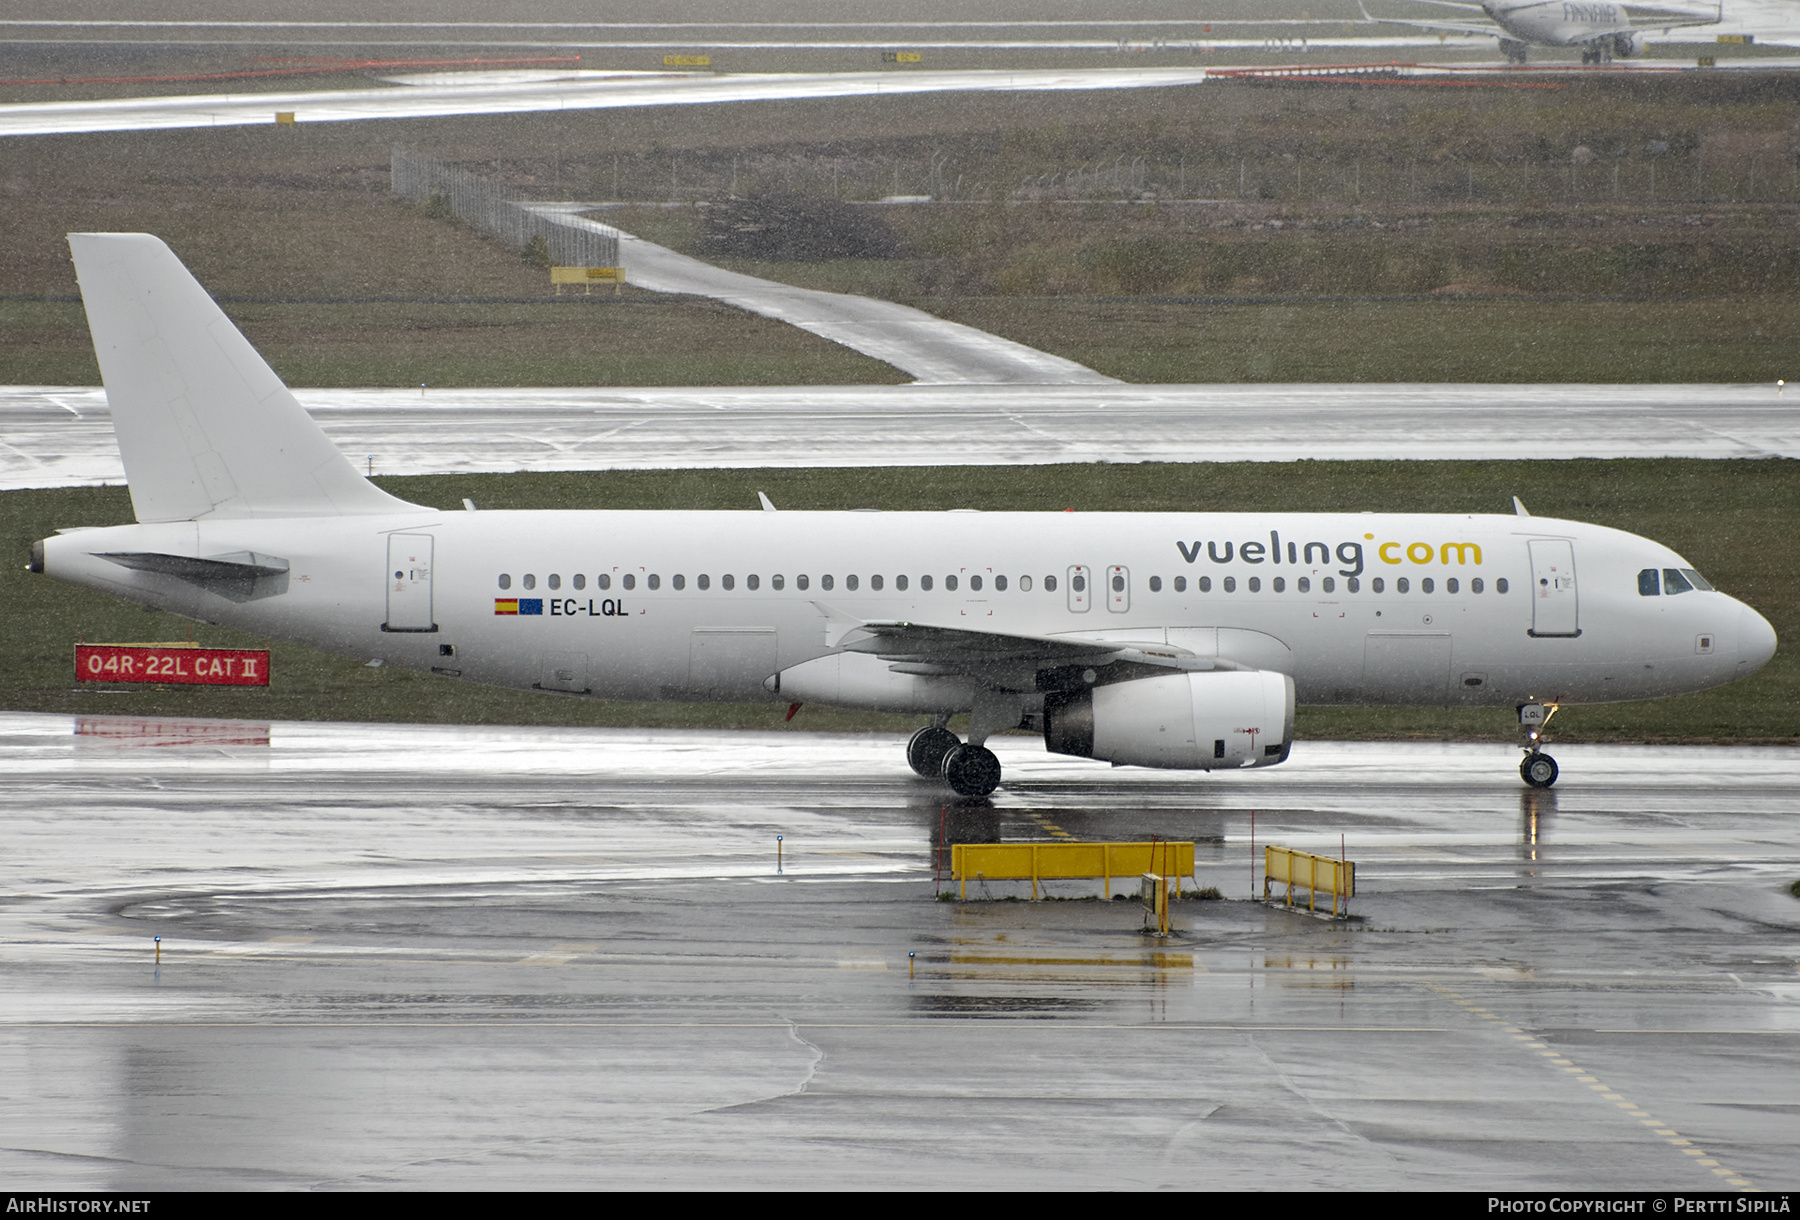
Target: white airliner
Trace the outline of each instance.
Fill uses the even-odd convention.
[[[1477,4],[1456,0],[1422,0],[1426,3],[1485,15],[1492,24],[1473,21],[1420,21],[1371,17],[1364,6],[1364,20],[1386,24],[1401,24],[1439,32],[1494,36],[1510,62],[1526,63],[1529,45],[1581,49],[1583,64],[1596,64],[1637,55],[1642,48],[1641,35],[1647,29],[1669,30],[1691,26],[1719,24],[1722,19],[1722,2],[1712,16],[1658,6],[1620,4],[1605,0],[1485,0]]]
[[[142,234],[75,234],[70,239],[138,524],[64,531],[33,546],[32,570],[181,615],[463,680],[597,698],[811,702],[928,716],[906,751],[913,767],[972,797],[993,791],[1001,775],[987,738],[1020,727],[1041,731],[1049,750],[1122,764],[1204,770],[1275,765],[1290,755],[1296,703],[1519,706],[1528,731],[1523,778],[1547,787],[1557,770],[1530,727],[1558,705],[1636,699],[1710,688],[1753,673],[1774,655],[1776,633],[1756,611],[1713,588],[1668,547],[1613,529],[1521,514],[794,512],[746,512],[440,511],[400,501],[361,477],[162,241]],[[956,713],[971,714],[965,742],[944,727]]]

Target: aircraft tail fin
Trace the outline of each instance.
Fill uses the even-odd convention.
[[[250,517],[358,515],[404,511],[413,507],[366,481],[299,404],[289,390],[164,242],[149,234],[85,233],[68,236],[137,518],[141,522]]]

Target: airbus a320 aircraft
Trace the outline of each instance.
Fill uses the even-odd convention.
[[[1651,5],[1629,5],[1603,0],[1483,0],[1480,4],[1457,0],[1421,0],[1426,3],[1485,15],[1493,24],[1470,21],[1422,21],[1371,17],[1365,5],[1362,10],[1365,21],[1407,25],[1436,32],[1496,36],[1509,62],[1524,64],[1531,46],[1582,49],[1582,64],[1598,64],[1639,54],[1642,34],[1645,30],[1660,29],[1665,33],[1676,28],[1716,24],[1722,20],[1722,3],[1712,16],[1701,17],[1687,11]]]
[[[930,719],[906,747],[910,765],[967,796],[991,793],[1001,777],[988,737],[1018,727],[1041,732],[1048,750],[1121,764],[1204,770],[1275,765],[1290,756],[1296,703],[1518,706],[1528,734],[1522,777],[1547,787],[1558,771],[1529,728],[1560,704],[1638,699],[1712,687],[1753,673],[1774,655],[1776,633],[1756,611],[1709,586],[1686,560],[1659,544],[1609,528],[1522,515],[519,511],[439,511],[398,500],[360,476],[161,240],[142,234],[73,234],[70,240],[138,523],[64,532],[35,544],[31,570],[182,615],[457,679],[606,699],[775,700],[919,714]],[[956,713],[970,713],[965,741],[945,727]]]

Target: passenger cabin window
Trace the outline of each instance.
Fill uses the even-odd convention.
[[[1212,590],[1212,582],[1210,576],[1202,576],[1197,579],[1196,585],[1199,591],[1206,594]]]
[[[1371,579],[1371,587],[1373,593],[1380,594],[1384,592],[1384,579],[1380,577],[1376,577]]]
[[[810,585],[809,575],[801,574],[796,576],[796,586],[798,590],[803,591],[808,590]]]
[[[1272,584],[1273,591],[1277,593],[1281,593],[1285,591],[1286,585],[1285,577],[1274,577]]]
[[[1187,587],[1187,578],[1184,576],[1178,576],[1173,579],[1173,588],[1175,592],[1182,593],[1186,591]]]
[[[710,574],[700,574],[696,579],[697,587],[703,591],[710,589]]]
[[[511,587],[512,579],[510,574],[501,574],[498,579],[498,587],[502,590],[506,590]]]
[[[1408,577],[1398,577],[1395,583],[1396,591],[1401,594],[1407,594],[1410,590],[1410,582]]]
[[[1335,578],[1329,576],[1322,578],[1322,590],[1327,594],[1335,592]]]
[[[971,591],[977,592],[981,591],[983,584],[983,578],[979,575],[974,575],[970,577],[970,587]]]
[[[672,584],[674,589],[678,591],[685,589],[686,579],[684,574],[677,574],[672,577]]]
[[[1298,578],[1296,583],[1297,591],[1304,594],[1310,592],[1310,578],[1303,576]]]
[[[1054,593],[1057,588],[1057,578],[1053,575],[1047,575],[1044,579],[1043,583],[1045,592],[1050,593]]]
[[[1351,593],[1357,593],[1360,589],[1360,583],[1359,578],[1353,576],[1346,579],[1346,590]]]
[[[777,591],[783,590],[785,586],[785,577],[781,574],[776,574],[771,577],[772,588]]]
[[[1504,594],[1508,592],[1509,588],[1509,582],[1504,578],[1497,578],[1495,582],[1495,590],[1497,594]]]
[[[558,590],[561,586],[561,579],[559,574],[550,574],[547,579],[548,588],[552,590]]]
[[[596,576],[596,584],[599,589],[603,591],[610,589],[611,585],[611,574],[603,573]]]
[[[921,587],[922,591],[931,591],[933,587],[933,577],[929,575],[925,575],[921,577]]]
[[[535,589],[536,585],[536,578],[534,574],[526,574],[523,578],[523,587],[528,590]]]
[[[1228,593],[1235,592],[1236,588],[1236,581],[1234,576],[1225,576],[1222,581],[1222,587],[1224,592]]]
[[[1447,579],[1445,583],[1446,592],[1450,594],[1455,594],[1459,592],[1459,582],[1457,578],[1452,577]]]
[[[721,583],[723,588],[728,591],[735,589],[735,577],[731,574],[724,574],[721,578]]]
[[[1253,592],[1260,592],[1261,586],[1261,582],[1260,577],[1253,576],[1248,578],[1247,585],[1248,591]]]
[[[659,574],[650,574],[647,579],[648,588],[653,591],[660,589],[661,579]]]
[[[748,589],[752,591],[758,590],[760,585],[760,577],[756,574],[751,574],[746,577],[746,584]]]
[[[626,573],[622,578],[622,587],[628,591],[635,589],[636,583],[635,574]]]
[[[1484,592],[1484,583],[1483,579],[1479,577],[1471,578],[1470,585],[1470,591],[1474,594],[1480,594]]]
[[[1153,593],[1158,593],[1162,591],[1162,578],[1159,576],[1151,576],[1148,580],[1148,590]]]
[[[572,583],[574,588],[579,591],[585,589],[586,585],[586,575],[577,573],[572,578]]]
[[[947,591],[955,591],[958,587],[958,579],[955,574],[945,576],[945,587]]]
[[[829,591],[834,588],[834,577],[828,574],[821,576],[821,590]]]
[[[882,575],[872,575],[870,579],[870,586],[872,591],[882,591],[884,582]]]
[[[1006,591],[1008,583],[1007,577],[1003,575],[999,575],[994,578],[994,583],[996,591]]]
[[[1421,591],[1425,594],[1432,594],[1434,591],[1434,580],[1428,577],[1421,580]]]
[[[856,591],[859,587],[859,577],[854,574],[846,576],[846,589],[849,591]]]
[[[909,581],[906,575],[902,574],[895,577],[895,586],[897,591],[904,592],[908,590]]]

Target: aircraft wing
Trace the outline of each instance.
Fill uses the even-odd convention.
[[[1628,4],[1624,6],[1632,16],[1631,29],[1671,29],[1720,24],[1722,20],[1722,2],[1711,16],[1702,16],[1691,10],[1664,8],[1652,5]]]
[[[877,656],[897,672],[927,675],[959,675],[1002,689],[1031,690],[1040,688],[1039,673],[1045,670],[1105,669],[1115,677],[1129,671],[1203,671],[1242,668],[1232,662],[1199,656],[1183,648],[1158,642],[1101,640],[1064,636],[1036,636],[899,620],[859,621],[821,603],[815,603],[828,619],[827,646]]]

